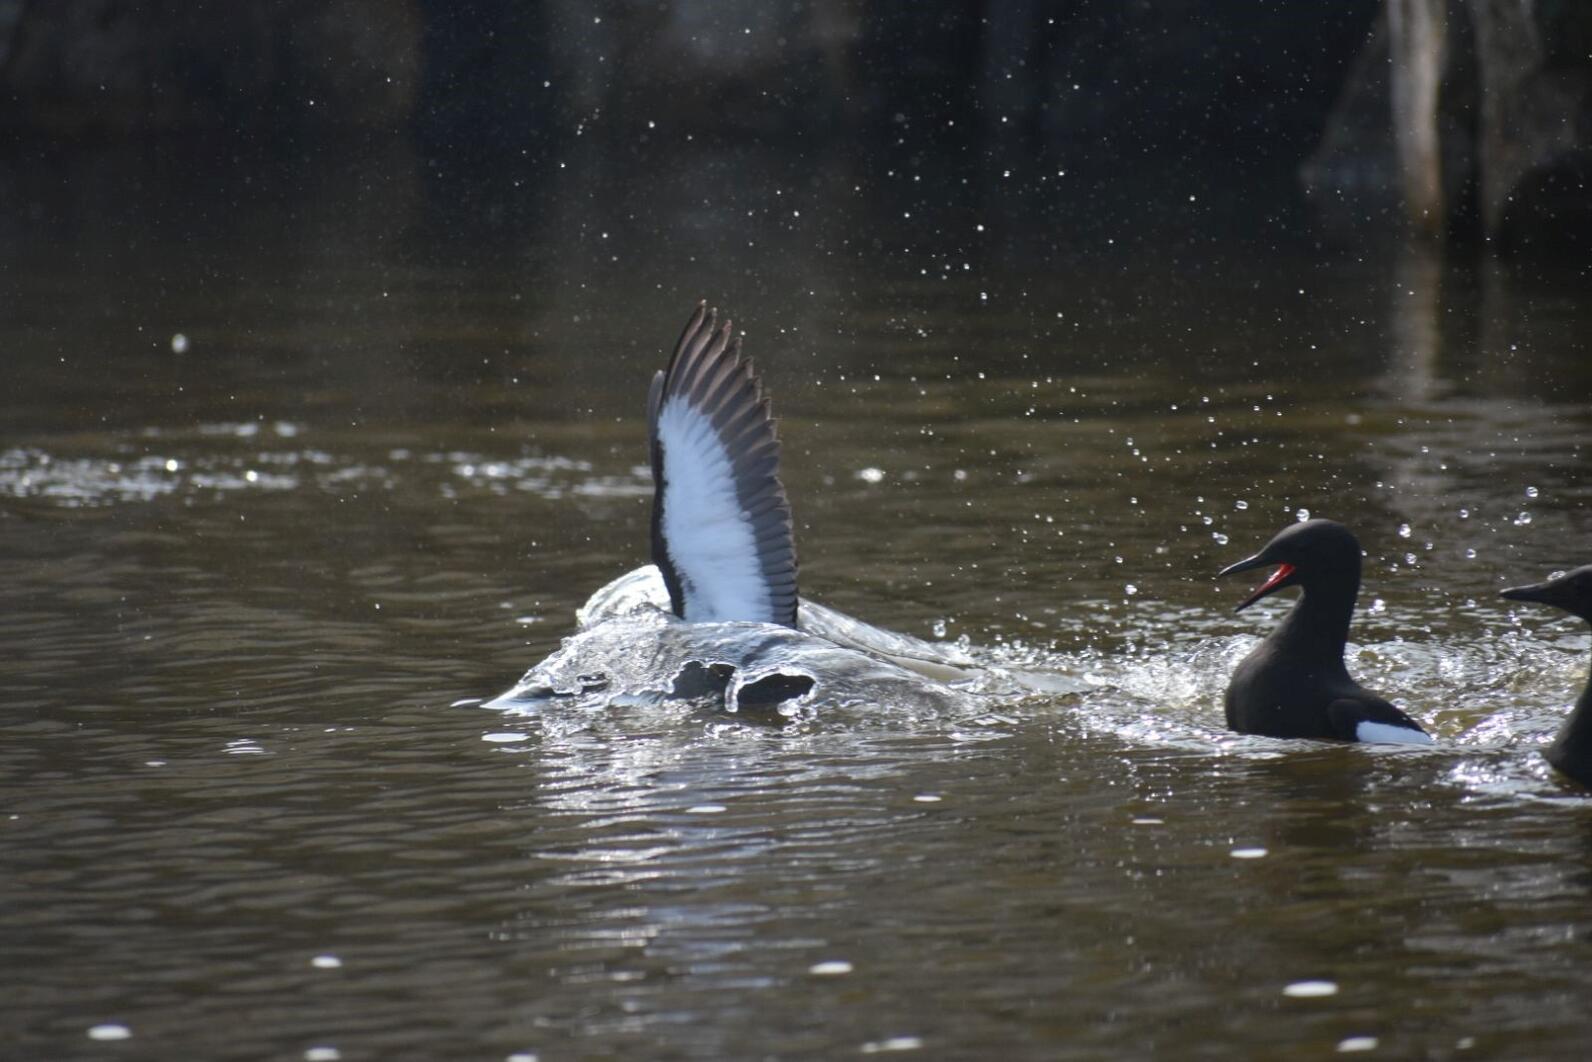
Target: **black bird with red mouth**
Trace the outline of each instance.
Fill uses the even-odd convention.
[[[1564,774],[1585,786],[1592,787],[1592,681],[1588,682],[1554,740],[1542,753],[1549,763]],[[1500,595],[1511,600],[1534,602],[1554,606],[1592,623],[1592,564],[1573,570],[1541,583],[1502,590]]]
[[[1339,522],[1313,518],[1283,529],[1259,552],[1222,570],[1220,576],[1276,565],[1274,573],[1238,606],[1239,611],[1285,587],[1300,586],[1301,597],[1280,623],[1237,667],[1224,696],[1227,726],[1236,732],[1284,738],[1307,738],[1370,742],[1431,743],[1431,739],[1414,720],[1383,698],[1361,687],[1349,676],[1343,661],[1349,626],[1360,585],[1362,552],[1355,536]]]

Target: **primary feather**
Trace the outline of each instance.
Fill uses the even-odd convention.
[[[674,613],[691,622],[752,621],[795,626],[797,567],[789,505],[778,475],[780,449],[771,409],[749,360],[742,359],[728,321],[718,327],[715,313],[699,305],[682,335],[666,369],[655,377],[649,395],[649,427],[654,480],[653,559],[664,575]]]

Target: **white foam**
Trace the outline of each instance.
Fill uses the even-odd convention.
[[[662,446],[665,484],[661,523],[665,547],[681,583],[684,600],[684,619],[691,622],[773,621],[770,593],[760,567],[753,527],[736,498],[732,459],[708,418],[683,399],[673,398],[663,403],[657,421],[657,432]]]
[[[1356,728],[1356,737],[1358,741],[1372,743],[1394,743],[1428,745],[1433,744],[1433,739],[1428,735],[1420,731],[1405,727],[1369,721],[1361,721]]]

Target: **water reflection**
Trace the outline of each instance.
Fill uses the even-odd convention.
[[[1397,248],[1389,294],[1389,365],[1382,386],[1390,398],[1407,406],[1423,406],[1440,397],[1445,383],[1441,376],[1442,342],[1441,316],[1443,311],[1442,288],[1444,260],[1442,247],[1425,239],[1401,243]]]

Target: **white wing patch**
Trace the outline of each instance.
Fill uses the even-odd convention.
[[[1411,728],[1370,721],[1363,721],[1357,724],[1355,733],[1358,741],[1372,743],[1396,743],[1429,745],[1435,743],[1430,735]]]
[[[691,622],[772,621],[773,606],[761,566],[752,524],[739,505],[729,453],[707,417],[678,396],[664,401],[657,417],[657,435],[662,447],[665,488],[662,500],[662,529],[665,546],[681,585],[685,620]]]

